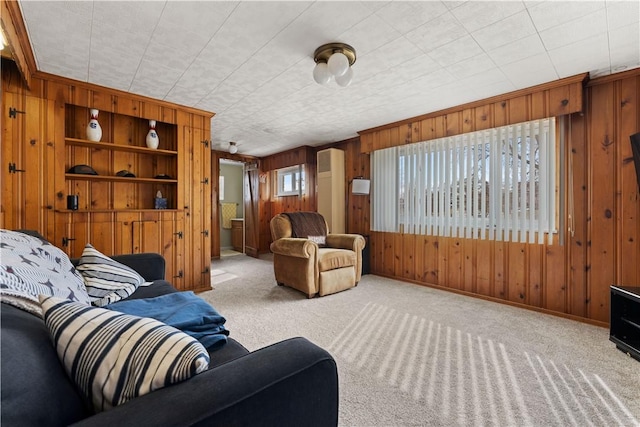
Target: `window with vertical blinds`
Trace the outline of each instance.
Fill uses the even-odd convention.
[[[550,244],[555,231],[556,203],[556,159],[555,118],[549,118],[375,151],[372,156],[372,231],[399,232],[429,235],[537,243],[543,243],[546,235]]]

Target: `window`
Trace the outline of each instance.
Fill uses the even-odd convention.
[[[555,119],[551,118],[470,133],[375,151],[372,157],[373,185],[373,230],[444,236],[542,243],[545,235],[555,232],[556,193],[555,189],[556,163]]]
[[[283,196],[299,196],[305,191],[305,176],[304,165],[298,165],[294,166],[275,170],[275,180],[277,184],[276,189],[276,196],[280,197]]]

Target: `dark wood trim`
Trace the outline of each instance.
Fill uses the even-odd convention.
[[[4,33],[8,40],[7,41],[11,50],[13,59],[17,65],[28,89],[31,87],[31,83],[32,75],[36,72],[37,68],[35,58],[31,47],[21,11],[17,1],[2,0],[2,13],[0,13],[0,19]]]

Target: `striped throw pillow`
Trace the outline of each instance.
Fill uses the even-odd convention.
[[[116,261],[100,252],[91,245],[87,244],[84,249],[81,257],[76,268],[84,278],[87,291],[92,304],[101,307],[121,300],[129,296],[141,285],[145,283],[145,279],[133,269]]]
[[[177,329],[153,319],[134,316],[53,297],[39,296],[45,323],[48,328],[58,355],[67,373],[96,412],[103,411],[155,390],[187,379],[208,369],[209,355],[203,346],[195,339]]]

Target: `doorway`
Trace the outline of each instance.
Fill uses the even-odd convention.
[[[243,181],[244,169],[244,163],[237,161],[225,159],[219,159],[219,196],[220,204],[219,208],[220,216],[220,227],[219,231],[220,239],[220,257],[240,255],[245,253],[244,218],[244,189]]]

